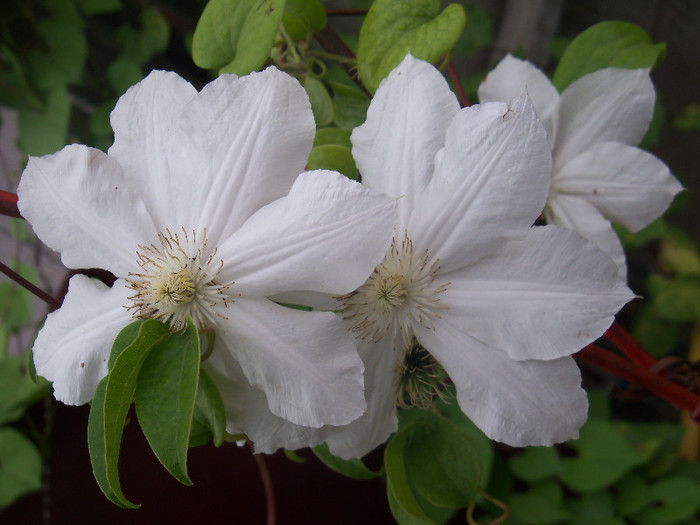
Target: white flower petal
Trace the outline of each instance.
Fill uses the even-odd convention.
[[[610,222],[602,216],[600,212],[591,204],[579,197],[568,195],[559,194],[551,197],[545,210],[545,216],[548,223],[558,225],[575,231],[594,243],[603,251],[609,255],[617,266],[621,280],[626,281],[627,270],[625,253],[621,243]]]
[[[226,308],[218,307],[219,313],[229,318],[220,322],[222,328],[216,333],[238,362],[250,383],[265,392],[270,410],[275,414],[299,425],[315,427],[346,424],[360,416],[366,408],[363,392],[363,366],[347,330],[337,315],[326,312],[304,312],[280,306],[266,299],[240,298]]]
[[[399,229],[404,229],[415,199],[419,197],[433,172],[435,154],[444,144],[446,130],[449,123],[459,110],[459,105],[455,96],[450,90],[443,76],[430,64],[414,58],[410,54],[381,83],[369,107],[366,122],[352,132],[353,154],[365,185],[394,197],[401,197],[399,204]]]
[[[19,209],[45,244],[61,253],[63,264],[69,268],[104,268],[118,276],[126,276],[128,272],[136,269],[136,246],[151,238],[154,231],[153,222],[139,196],[133,192],[118,163],[101,151],[81,145],[69,145],[57,153],[41,157],[31,157],[18,186]]]
[[[447,323],[442,323],[439,331],[423,330],[421,336],[423,344],[445,369],[456,386],[459,405],[462,410],[489,438],[514,446],[547,446],[578,437],[578,431],[586,420],[588,403],[585,391],[580,387],[581,377],[577,366],[571,356],[549,361],[514,361],[502,352],[465,335]]]
[[[625,70],[608,68],[600,70],[584,76],[573,83],[562,93],[560,101],[559,122],[554,150],[554,168],[555,172],[575,156],[585,151],[597,142],[616,141],[631,145],[638,144],[646,132],[653,114],[655,91],[650,79],[648,69]]]
[[[197,96],[196,89],[174,72],[154,71],[143,80],[129,89],[118,101],[111,115],[111,123],[116,139],[107,154],[118,160],[133,188],[139,191],[156,223],[157,231],[163,231],[166,227],[177,229],[184,226],[189,230],[194,227],[188,220],[196,204],[193,200],[197,187],[202,185],[200,175],[206,158],[201,150],[196,149],[191,137],[187,136],[181,126],[183,108]]]
[[[617,142],[605,142],[596,144],[561,167],[556,174],[553,184],[554,190],[559,193],[577,196],[594,205],[606,218],[624,225],[632,231],[638,231],[662,214],[668,208],[674,197],[683,188],[671,174],[667,166],[653,155],[640,149]]]
[[[245,295],[266,296],[294,290],[305,290],[334,294],[348,293],[362,284],[381,261],[390,244],[395,218],[395,201],[384,194],[376,193],[335,172],[318,170],[300,175],[288,195],[262,208],[219,247],[219,256],[226,262],[220,276],[224,282],[235,281],[232,292]]]
[[[499,63],[496,68],[489,73],[478,89],[478,95],[480,103],[501,101],[506,103],[523,94],[527,94],[536,110],[538,116],[547,131],[550,145],[554,143],[558,118],[558,109],[559,93],[547,76],[530,62],[516,58],[508,54]]]
[[[451,282],[440,296],[440,305],[449,308],[441,312],[442,318],[489,346],[505,351],[511,358],[519,360],[538,359],[549,360],[572,354],[601,336],[614,320],[615,313],[634,296],[618,275],[617,268],[610,258],[593,244],[571,230],[554,226],[533,227],[525,239],[507,243],[472,266],[444,275],[444,280]]]
[[[488,103],[463,109],[448,128],[445,148],[438,156],[435,175],[419,197],[408,225],[408,233],[419,251],[429,248],[431,257],[440,259],[440,267],[447,271],[465,266],[495,249],[506,240],[523,237],[540,214],[545,204],[551,179],[551,156],[545,130],[537,119],[534,109],[524,96],[514,100],[510,107],[502,103]]]
[[[255,72],[240,78],[230,75],[223,75],[207,85],[184,113],[185,126],[191,138],[205,153],[208,165],[200,167],[196,175],[201,188],[195,196],[188,196],[196,201],[193,218],[201,228],[206,227],[210,240],[225,238],[240,227],[243,222],[261,207],[287,194],[298,174],[304,169],[315,136],[315,123],[308,97],[297,80],[271,66],[261,73]]]
[[[123,280],[117,280],[111,289],[98,281],[81,275],[76,275],[70,279],[68,292],[60,309],[50,314],[34,342],[33,355],[37,374],[52,382],[56,399],[67,404],[80,405],[91,400],[99,382],[107,373],[107,363],[114,340],[119,332],[132,321],[131,315],[124,307],[128,302],[127,297],[130,293]]]

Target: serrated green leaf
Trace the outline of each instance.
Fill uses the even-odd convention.
[[[92,403],[88,423],[88,446],[94,475],[103,493],[114,503],[125,508],[138,508],[124,496],[119,482],[118,465],[119,452],[125,420],[135,392],[140,368],[149,354],[157,345],[169,336],[168,326],[158,320],[145,320],[133,323],[124,328],[115,339],[109,361],[110,372],[99,384]]]
[[[357,56],[358,66],[358,74],[369,91],[374,93],[382,80],[400,63],[409,52],[415,57],[434,63],[449,53],[458,40],[466,24],[466,15],[463,7],[458,4],[449,4],[441,14],[441,0],[376,0],[370,9],[360,30]]]
[[[40,156],[58,151],[65,145],[71,109],[68,93],[65,87],[58,87],[47,94],[44,107],[40,110],[34,110],[29,108],[21,107],[18,112],[19,144],[23,151],[29,155]]]
[[[561,486],[552,480],[532,486],[527,492],[512,494],[508,502],[513,515],[524,523],[542,525],[559,523],[572,517],[570,512],[565,505]]]
[[[308,158],[307,167],[309,170],[324,169],[337,171],[349,178],[354,180],[358,180],[358,171],[351,150],[346,147],[337,145],[321,145],[313,148]]]
[[[333,91],[333,122],[341,129],[350,132],[365,121],[367,110],[369,106],[369,100],[364,93],[353,87],[335,82],[329,82]]]
[[[352,149],[352,143],[350,139],[350,135],[347,131],[332,127],[327,128],[318,129],[315,136],[313,146],[329,145],[333,144],[347,147],[347,148]]]
[[[410,427],[404,451],[405,466],[412,485],[418,493],[435,506],[446,508],[458,508],[467,507],[473,500],[479,485],[480,475],[480,463],[477,450],[469,438],[455,425],[449,420],[429,412],[426,418],[420,423]]]
[[[519,478],[529,483],[538,482],[557,475],[561,467],[558,454],[554,447],[529,447],[522,452],[513,456],[509,460],[509,466],[512,472]]]
[[[302,41],[308,38],[325,27],[326,23],[326,13],[322,4],[317,0],[286,0],[282,19],[282,23],[287,32],[293,39]]]
[[[553,76],[553,82],[557,89],[561,92],[578,78],[600,69],[612,67],[632,69],[653,67],[663,56],[665,52],[665,44],[654,44],[648,34],[640,27],[630,23],[617,21],[606,21],[593,26],[576,37],[571,43],[565,52]]]
[[[591,419],[582,427],[580,439],[568,443],[579,452],[578,457],[561,459],[562,468],[559,475],[563,483],[573,490],[582,493],[594,492],[609,486],[623,476],[634,467],[643,463],[644,459],[627,441],[616,427],[609,422]]]
[[[381,471],[377,472],[370,470],[359,458],[354,458],[349,460],[345,460],[333,455],[325,443],[310,450],[327,466],[333,470],[347,477],[358,480],[364,480],[373,479],[381,475]]]
[[[663,319],[676,322],[692,322],[700,320],[700,276],[684,276],[672,278],[666,277],[656,274],[651,274],[647,280],[647,284],[653,305],[658,315]]]
[[[262,67],[270,52],[284,12],[285,0],[210,0],[204,10],[195,30],[192,46],[193,60],[201,68],[222,68],[221,72],[245,75]]]
[[[200,365],[200,351],[199,334],[191,319],[188,319],[187,328],[184,332],[174,334],[158,343],[152,350],[141,366],[135,392],[135,406],[139,423],[152,449],[165,468],[181,483],[189,485],[191,481],[187,474],[187,453],[192,422],[199,381]]]
[[[226,420],[224,403],[218,388],[207,372],[203,369],[199,370],[199,382],[196,397],[195,405],[198,412],[203,418],[211,432],[214,444],[218,447],[223,443],[226,429]]]
[[[18,498],[24,494],[40,489],[42,485],[41,479],[42,473],[42,459],[38,449],[33,443],[18,431],[10,427],[1,427],[0,432],[0,509],[9,506]]]
[[[333,113],[333,102],[327,89],[321,81],[313,77],[307,75],[303,80],[303,85],[310,100],[313,113],[317,128],[328,124],[332,121]]]

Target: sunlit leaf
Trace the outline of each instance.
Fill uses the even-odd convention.
[[[358,180],[358,171],[351,150],[344,146],[334,145],[315,146],[310,153],[307,164],[308,170],[321,169],[333,170],[339,172],[351,179]]]
[[[330,127],[328,128],[318,129],[315,136],[313,146],[318,146],[332,144],[344,146],[352,150],[352,145],[349,132],[338,128]]]

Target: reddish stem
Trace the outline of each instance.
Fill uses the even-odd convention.
[[[53,310],[58,309],[62,304],[46,292],[42,290],[7,266],[0,262],[0,271],[17,283],[51,306]]]
[[[368,9],[330,9],[326,11],[327,16],[331,17],[334,16],[364,16],[368,13]]]
[[[635,384],[668,401],[681,409],[688,410],[695,421],[700,423],[700,397],[681,386],[649,371],[636,363],[627,360],[607,350],[595,345],[590,345],[573,355],[578,359],[608,371],[616,376]]]
[[[20,214],[19,210],[17,206],[18,198],[16,194],[0,190],[0,214],[12,217],[22,218]]]
[[[452,61],[448,65],[448,70],[452,81],[458,94],[459,99],[463,108],[471,105],[470,101],[462,84],[458,73]]]
[[[633,361],[645,369],[649,369],[656,364],[657,360],[651,355],[616,321],[615,321],[606,332],[604,336]]]
[[[254,448],[251,442],[249,440],[248,447],[252,454],[260,473],[265,492],[267,508],[267,525],[275,525],[276,521],[276,510],[273,485],[271,475],[262,455],[254,453]]]

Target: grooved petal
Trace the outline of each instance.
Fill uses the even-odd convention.
[[[640,142],[647,130],[653,114],[655,94],[647,69],[626,70],[609,68],[597,71],[582,77],[569,86],[560,97],[559,124],[554,150],[554,162],[556,171],[574,157],[599,142],[615,141],[634,146]]]
[[[464,334],[447,323],[441,323],[438,331],[425,330],[421,332],[422,343],[443,366],[456,386],[459,405],[465,414],[490,438],[514,446],[547,446],[578,437],[578,431],[586,420],[588,403],[585,391],[580,387],[581,375],[572,357],[566,357],[548,361],[514,361],[503,352],[488,346]]]
[[[383,194],[376,193],[337,173],[318,170],[300,175],[288,195],[264,207],[255,214],[218,249],[226,265],[221,274],[223,281],[236,281],[232,291],[246,295],[265,296],[296,290],[304,290],[334,294],[348,293],[363,283],[383,258],[390,244],[395,218],[395,201]]]
[[[640,149],[617,142],[606,142],[596,144],[561,167],[555,176],[553,184],[557,192],[579,197],[594,205],[604,216],[613,221],[622,224],[633,231],[638,231],[658,217],[668,208],[674,197],[683,188],[671,174],[667,166],[656,157]]]
[[[60,309],[48,315],[46,322],[36,338],[33,349],[34,361],[37,373],[52,382],[56,399],[67,404],[80,405],[92,399],[98,383],[107,373],[107,363],[114,340],[121,329],[131,322],[131,314],[123,307],[129,303],[127,298],[130,294],[123,280],[117,280],[111,289],[98,281],[81,275],[76,275],[70,279],[68,292]]]
[[[444,280],[452,282],[440,298],[440,304],[449,309],[441,311],[442,318],[487,345],[505,351],[512,359],[521,360],[536,359],[549,360],[572,354],[601,336],[614,320],[615,313],[634,296],[618,276],[617,268],[606,254],[574,232],[555,226],[533,227],[525,239],[507,243],[472,266],[444,275]]]
[[[528,61],[516,58],[508,54],[499,63],[496,68],[489,73],[478,89],[478,95],[480,103],[501,101],[508,102],[526,93],[533,105],[548,134],[550,145],[554,143],[558,113],[559,94],[554,86],[545,74]]]
[[[431,256],[439,259],[444,272],[465,266],[494,250],[506,240],[524,237],[544,207],[550,186],[551,155],[544,129],[537,119],[533,106],[522,96],[514,101],[510,107],[501,103],[488,103],[463,109],[453,121],[447,133],[446,146],[438,155],[435,174],[418,201],[409,222],[408,233],[420,251],[429,247]]]
[[[619,274],[622,280],[626,281],[627,270],[625,253],[621,243],[610,222],[602,216],[600,212],[591,204],[579,197],[569,195],[559,194],[551,197],[545,210],[545,215],[548,223],[558,225],[575,231],[596,244],[599,248],[610,256],[617,266]]]
[[[415,199],[419,197],[433,172],[435,154],[444,144],[446,130],[449,123],[459,110],[459,104],[441,74],[430,64],[408,55],[402,62],[380,85],[369,107],[366,122],[352,132],[353,154],[365,185],[394,197],[399,197],[399,230],[405,227]]]
[[[255,73],[239,78],[232,75],[223,75],[207,85],[184,113],[184,125],[190,137],[204,153],[206,161],[197,174],[200,186],[191,198],[196,202],[192,218],[199,226],[207,228],[209,237],[213,240],[227,237],[241,226],[245,220],[261,207],[287,194],[298,174],[302,172],[311,149],[315,132],[315,123],[308,98],[298,81],[272,67],[260,73]]]
[[[240,298],[225,308],[219,306],[219,313],[229,318],[221,322],[222,328],[217,334],[240,365],[249,383],[265,392],[271,412],[298,425],[315,427],[346,424],[360,416],[366,408],[362,378],[363,366],[347,330],[338,317],[328,312],[304,312],[283,307],[265,299]]]
[[[152,220],[138,194],[134,193],[119,164],[101,151],[81,145],[69,145],[57,153],[41,157],[31,157],[21,179],[18,190],[20,211],[44,243],[61,254],[62,263],[69,268],[104,268],[118,276],[126,276],[128,272],[138,268],[136,262],[137,245],[153,237],[154,228]]]

